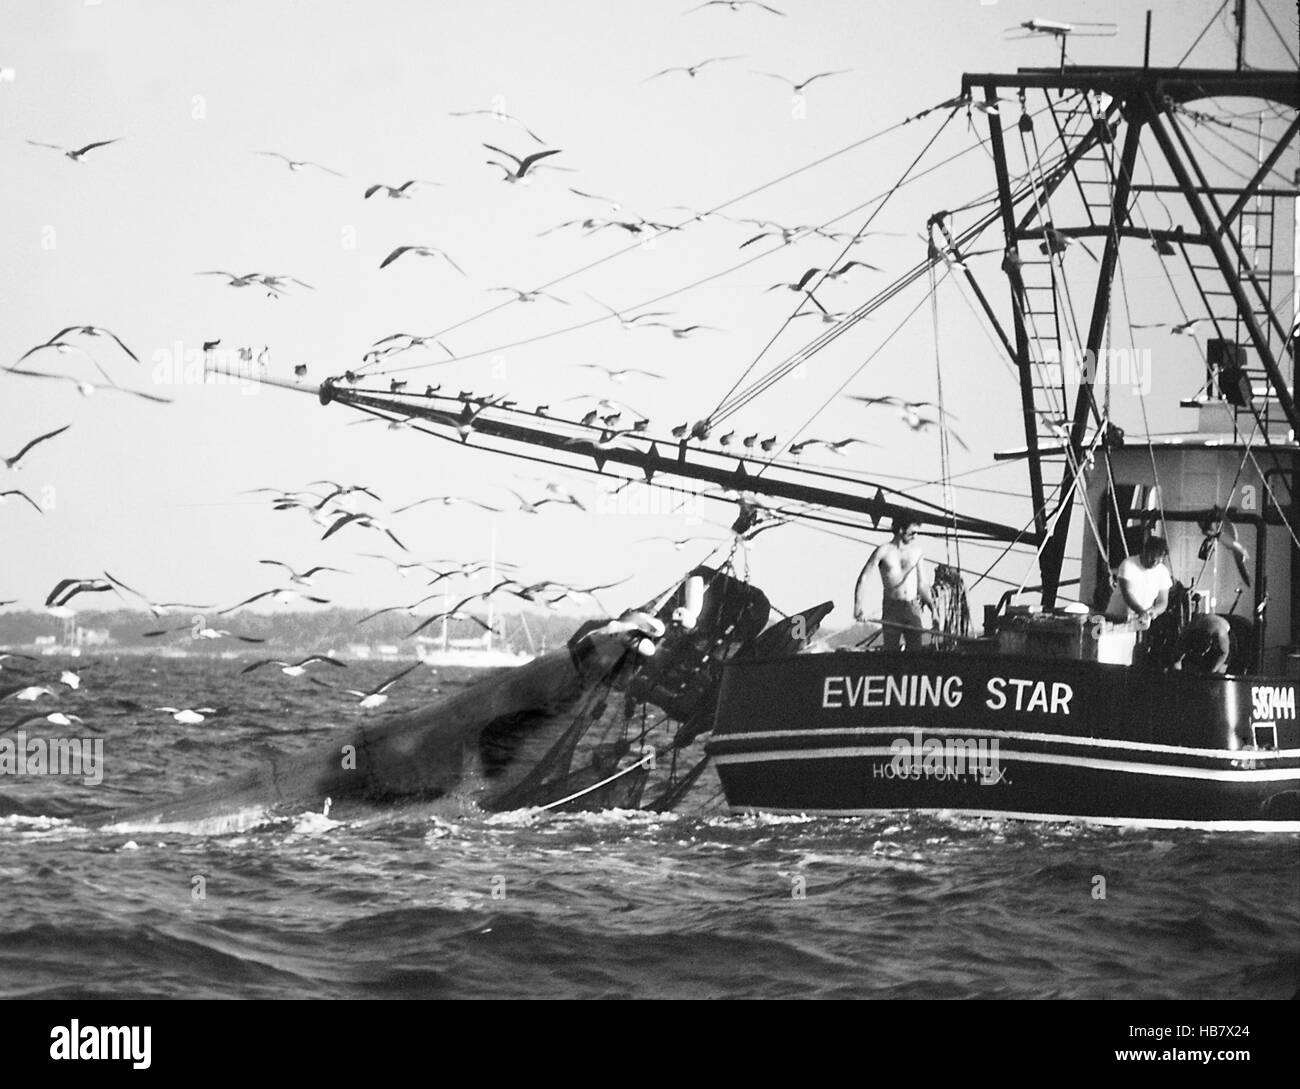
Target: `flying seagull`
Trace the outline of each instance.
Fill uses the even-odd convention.
[[[394,199],[409,199],[412,194],[406,191],[415,185],[426,185],[441,186],[442,183],[421,179],[411,179],[396,187],[391,186],[381,183],[375,184],[366,189],[363,198],[368,199],[381,189],[385,191],[388,197]]]
[[[289,574],[290,581],[295,584],[307,586],[311,585],[311,577],[318,572],[349,573],[341,569],[325,566],[314,566],[303,572],[297,573],[289,564],[275,560],[262,559],[257,562],[261,564],[280,566],[285,569]]]
[[[923,417],[919,411],[924,408],[931,408],[942,417],[956,418],[933,402],[911,402],[896,396],[868,397],[850,394],[850,399],[869,405],[886,405],[899,408],[901,417],[913,430],[922,431],[937,426],[948,432],[963,449],[970,450],[967,445],[945,421]]]
[[[181,627],[150,631],[142,633],[142,638],[154,638],[179,632],[188,632],[193,639],[215,640],[226,636],[230,636],[242,642],[253,644],[261,644],[266,642],[266,638],[259,638],[240,635],[224,629],[215,629],[202,625],[187,624]]]
[[[265,659],[257,661],[241,670],[241,674],[249,673],[267,665],[276,665],[281,667],[281,673],[291,677],[296,677],[305,673],[309,665],[319,662],[346,669],[346,663],[325,655],[312,655],[293,663],[275,659]]]
[[[404,551],[410,551],[386,526],[374,519],[371,515],[364,513],[349,513],[341,516],[329,527],[321,539],[324,540],[349,524],[353,523],[383,532],[387,535]]]
[[[296,172],[306,166],[311,166],[337,177],[345,177],[340,173],[313,161],[301,160],[294,160],[282,153],[271,151],[260,151],[255,154],[279,158],[287,164],[290,171]]]
[[[535,301],[539,298],[546,298],[568,306],[568,301],[540,289],[527,291],[507,286],[489,288],[488,290],[494,292],[509,292],[514,294],[517,302],[530,303]]]
[[[89,396],[98,390],[127,394],[158,403],[174,403],[170,398],[120,386],[113,381],[106,385],[87,382],[70,375],[61,375],[23,369],[9,371],[11,373],[28,377],[43,378],[72,383],[83,396]]]
[[[434,247],[419,245],[405,245],[395,248],[381,263],[379,268],[383,269],[408,252],[427,257],[441,257],[460,273],[466,275],[464,271],[444,250]]]
[[[329,600],[307,594],[291,588],[276,588],[256,594],[234,605],[218,611],[220,616],[234,611],[244,606],[268,597],[287,603],[297,598],[319,604],[330,604]]]
[[[347,694],[359,697],[359,707],[367,710],[380,706],[388,700],[388,690],[400,680],[419,667],[421,663],[417,662],[393,675],[368,692],[362,692],[358,690],[344,690]]]
[[[799,94],[810,84],[816,80],[840,74],[845,74],[853,70],[837,70],[818,73],[800,81],[792,80],[785,76],[775,73],[751,70],[753,73],[777,79],[790,85],[794,94]]]
[[[68,424],[54,431],[39,436],[26,444],[12,457],[3,458],[6,469],[15,470],[19,468],[18,464],[25,454],[38,444],[54,437],[67,430],[72,425]]]
[[[48,143],[26,140],[30,145],[58,150],[71,160],[78,163],[87,153],[96,148],[105,146],[120,141],[121,137],[108,140],[95,142],[75,150]]]
[[[785,16],[786,13],[756,0],[706,0],[706,2],[688,10],[683,14],[688,14],[714,6],[723,6],[729,8],[733,12],[739,12],[742,7],[756,7],[778,16]]]
[[[111,339],[135,362],[140,362],[138,356],[114,333],[106,328],[89,325],[65,327],[48,340],[45,345],[53,345],[57,342],[62,342],[67,335],[72,334],[90,337],[106,337]]]
[[[695,78],[699,70],[710,64],[726,61],[743,59],[739,56],[725,56],[708,58],[690,66],[675,66],[660,71],[646,78],[643,82],[677,71],[684,72],[691,78]]]
[[[487,161],[505,170],[504,180],[513,183],[524,180],[532,167],[541,160],[559,153],[561,149],[550,149],[536,152],[521,158],[496,146],[484,144],[487,149],[505,156],[516,164],[515,170],[511,169],[507,164],[492,160]]]
[[[485,115],[491,116],[500,123],[512,123],[521,129],[539,144],[543,144],[547,142],[526,126],[518,119],[503,111],[494,109],[479,109],[468,111],[449,111],[449,116],[462,117],[468,116]]]
[[[460,504],[468,504],[492,512],[502,513],[502,508],[491,506],[472,499],[449,495],[438,495],[424,498],[395,509],[391,512],[395,515],[428,503],[437,503],[444,506],[450,506]]]
[[[577,364],[579,368],[598,370],[604,372],[611,382],[624,382],[628,375],[636,374],[655,379],[664,380],[664,375],[633,367],[621,368],[612,368],[602,364]]]
[[[25,500],[40,514],[44,514],[44,510],[31,497],[21,490],[15,489],[0,491],[0,507],[6,503],[6,497],[13,495],[20,497]]]
[[[35,713],[27,715],[15,722],[0,728],[0,734],[20,728],[37,721],[44,721],[57,726],[68,726],[74,723],[81,723],[85,721],[79,716],[56,711],[47,713]]]

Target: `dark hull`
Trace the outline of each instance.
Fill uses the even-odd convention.
[[[732,810],[843,815],[912,810],[1043,820],[1071,820],[1152,826],[1300,831],[1300,725],[1296,717],[1297,682],[1279,678],[1230,678],[1154,672],[1082,661],[965,652],[961,654],[839,654],[805,655],[729,666],[723,678],[715,729],[708,746]]]

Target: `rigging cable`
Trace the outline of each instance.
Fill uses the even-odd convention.
[[[846,256],[854,243],[867,229],[892,196],[902,187],[911,172],[939,138],[957,112],[957,107],[953,107],[944,121],[867,218],[862,226],[827,269],[823,270],[816,283],[805,289],[807,297],[812,298],[816,289],[824,283],[827,276]],[[722,397],[712,411],[703,418],[705,423],[711,423],[715,416],[745,379],[761,361],[804,304],[802,296],[791,313]]]

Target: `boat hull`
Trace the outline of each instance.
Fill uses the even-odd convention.
[[[979,652],[955,654],[821,654],[729,665],[723,677],[715,728],[708,746],[732,810],[848,816],[912,810],[1039,820],[1080,820],[1104,824],[1300,832],[1300,725],[1296,718],[1297,683],[1291,679],[1163,673],[1086,661],[1034,658]]]

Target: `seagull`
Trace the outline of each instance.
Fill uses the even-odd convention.
[[[804,88],[816,80],[840,74],[845,74],[853,70],[838,70],[818,73],[801,81],[795,81],[777,73],[763,72],[751,70],[753,73],[778,79],[790,85],[794,94],[799,95]]]
[[[346,668],[346,663],[325,655],[313,655],[292,663],[276,659],[265,659],[257,661],[241,670],[241,674],[246,674],[266,665],[276,665],[282,667],[280,672],[291,677],[296,677],[304,674],[311,663],[322,662],[337,667]]]
[[[242,642],[253,644],[261,644],[266,642],[266,638],[258,638],[241,635],[222,629],[215,629],[208,627],[204,624],[196,625],[192,624],[170,629],[155,630],[142,633],[142,638],[154,638],[183,631],[190,633],[191,637],[195,639],[213,640],[228,636],[232,637]]]
[[[410,199],[411,193],[406,191],[415,185],[426,185],[441,186],[442,183],[421,179],[411,179],[396,187],[386,185],[381,183],[375,184],[366,189],[364,193],[364,199],[368,199],[381,189],[385,191],[388,197],[394,199]]]
[[[472,408],[467,400],[456,422],[457,433],[462,442],[467,442],[476,420],[486,409],[502,401],[504,397],[497,397],[481,403],[477,408]]]
[[[409,551],[406,547],[386,526],[374,519],[371,515],[364,513],[349,513],[338,518],[327,530],[321,539],[326,539],[347,525],[353,523],[383,532],[388,536],[404,551]]]
[[[311,290],[316,290],[313,286],[294,277],[268,274],[255,275],[255,279],[267,287],[273,292],[282,292],[284,283],[292,283]],[[262,355],[268,350],[264,348]],[[258,361],[261,362],[261,356]]]
[[[965,442],[945,423],[939,420],[922,417],[919,410],[923,408],[932,408],[942,416],[956,418],[933,402],[911,402],[895,396],[869,397],[850,395],[850,399],[870,405],[888,405],[899,408],[902,419],[914,430],[919,431],[926,430],[934,426],[938,426],[947,431],[963,449],[970,450]]]
[[[265,598],[270,597],[285,603],[298,598],[318,604],[329,604],[329,600],[309,595],[291,588],[276,588],[256,594],[234,605],[218,611],[218,615],[223,615],[234,611],[244,606]]]
[[[836,441],[826,440],[813,438],[791,445],[788,451],[795,456],[799,456],[806,448],[816,445],[822,445],[836,453],[842,455],[844,450],[848,447],[855,444],[862,444],[878,448],[880,444],[857,438],[848,438]]]
[[[706,2],[683,13],[688,14],[713,6],[724,6],[737,13],[742,7],[756,7],[779,16],[786,16],[784,12],[756,0],[706,0]]]
[[[818,304],[819,310],[802,310],[792,316],[792,319],[807,316],[817,316],[824,324],[835,324],[849,317],[850,312],[833,312],[825,310]],[[809,297],[814,302],[818,302],[810,293]]]
[[[379,706],[388,700],[388,689],[414,670],[418,668],[421,663],[417,662],[389,678],[367,693],[356,690],[344,690],[347,694],[357,696],[360,700],[359,707],[368,710]]]
[[[516,169],[512,170],[508,165],[494,160],[488,160],[489,164],[498,166],[505,171],[504,181],[515,183],[524,180],[531,168],[541,160],[559,153],[561,149],[550,149],[533,153],[522,158],[516,156],[495,146],[484,144],[487,149],[507,157],[516,164]]]
[[[570,305],[567,301],[540,289],[526,291],[507,286],[489,288],[488,290],[494,292],[510,292],[516,296],[516,301],[524,303],[530,303],[535,301],[539,298],[547,298],[565,305]]]
[[[438,248],[420,245],[405,245],[395,248],[381,263],[379,268],[383,269],[395,261],[404,254],[410,252],[420,256],[431,257],[442,257],[454,268],[463,275],[466,275],[464,271],[445,251]]]
[[[623,368],[613,368],[600,364],[577,364],[579,368],[603,371],[611,382],[624,382],[628,375],[641,375],[655,379],[664,380],[664,375],[633,367]]]
[[[636,322],[647,319],[659,317],[672,317],[671,312],[648,312],[628,317],[592,296],[587,296],[616,318],[624,329],[632,327]]]
[[[0,653],[0,663],[9,658],[31,661],[38,661],[39,659],[35,656],[13,651],[4,651]],[[13,601],[6,601],[0,604],[12,604],[16,603],[16,599]]]
[[[337,177],[345,177],[340,173],[313,161],[300,160],[293,160],[282,153],[271,151],[260,151],[255,154],[279,158],[287,164],[290,171],[296,172],[306,166],[311,166]]]
[[[111,584],[120,590],[124,590],[145,603],[155,618],[159,617],[165,610],[173,608],[180,608],[196,610],[203,610],[211,607],[204,604],[173,602],[174,603],[155,603],[139,592],[105,571],[104,576]]]
[[[76,673],[70,670],[62,670],[59,681],[70,689],[75,690],[80,687],[80,676]]]
[[[309,482],[309,486],[315,486],[319,485],[328,487],[333,490],[318,503],[315,509],[319,510],[332,500],[341,495],[345,496],[358,493],[366,495],[378,502],[382,502],[381,498],[366,486],[355,484],[345,485],[329,480],[318,480]]]
[[[153,710],[170,714],[177,723],[188,725],[202,723],[208,715],[214,715],[218,713],[217,709],[209,707],[202,707],[195,709],[178,709],[171,707],[158,707]]]
[[[91,325],[65,327],[48,340],[45,345],[52,345],[63,341],[64,337],[73,334],[90,337],[106,337],[113,340],[133,361],[140,363],[138,356],[114,333],[108,329]]]
[[[15,489],[0,491],[0,506],[5,504],[9,495],[18,496],[25,500],[40,514],[44,514],[44,510],[31,497],[21,490]]]
[[[881,271],[878,267],[856,259],[852,259],[847,261],[837,269],[809,268],[796,283],[783,282],[773,285],[765,290],[769,291],[783,287],[795,292],[803,292],[811,280],[819,273],[824,273],[825,280],[835,280],[845,275],[855,267],[861,267],[874,271]]]
[[[0,702],[11,699],[27,702],[33,701],[44,695],[56,696],[57,694],[54,689],[44,686],[25,686],[11,690],[0,697]]]
[[[1135,329],[1158,328],[1169,328],[1172,335],[1193,335],[1197,326],[1207,319],[1193,319],[1185,322],[1176,324],[1166,323],[1135,324],[1130,327]]]
[[[609,209],[611,214],[616,214],[622,210],[623,205],[618,201],[599,195],[590,193],[573,187],[569,187],[569,191],[574,194],[585,199],[593,200],[606,205]]]
[[[174,399],[121,386],[111,381],[108,385],[87,382],[69,375],[50,374],[46,372],[20,369],[9,371],[13,374],[30,377],[43,378],[72,383],[82,396],[91,396],[95,391],[102,390],[130,395],[157,403],[172,404]]]
[[[576,596],[592,596],[598,591],[613,588],[624,584],[630,580],[630,576],[614,583],[597,585],[586,588],[580,588],[552,580],[545,580],[527,587],[517,583],[504,587],[508,593],[530,602],[540,602],[549,606],[553,606],[566,598]],[[551,598],[545,598],[540,595],[558,589],[560,594]]]
[[[43,147],[61,151],[72,161],[78,162],[90,151],[96,148],[105,146],[119,141],[121,137],[108,140],[95,142],[75,150],[52,144],[29,140],[25,141],[33,146]]]
[[[476,600],[484,600],[492,594],[505,587],[511,580],[504,580],[490,590],[472,595],[461,600],[452,609],[437,613],[427,618],[404,637],[411,638],[430,625],[442,619],[465,621],[471,621],[491,633],[496,633],[494,629],[484,620],[472,614],[462,612],[463,607]]]
[[[418,347],[422,347],[429,343],[434,343],[446,353],[450,358],[455,359],[455,353],[433,335],[420,336],[413,334],[399,332],[387,336],[375,342],[372,347],[376,348],[380,345],[401,338],[406,338],[409,343],[384,351],[403,351]]]
[[[489,115],[501,123],[512,123],[521,129],[539,144],[543,144],[547,142],[526,126],[518,119],[503,111],[494,109],[490,110],[484,109],[466,111],[449,111],[449,116],[459,117],[481,115]]]
[[[399,514],[418,506],[429,503],[437,503],[447,507],[458,504],[468,504],[487,511],[500,513],[503,509],[482,503],[476,500],[455,496],[446,495],[426,497],[393,510],[394,515]]]
[[[555,492],[535,501],[530,501],[513,489],[507,489],[519,502],[519,511],[531,514],[539,514],[541,507],[549,503],[558,503],[562,505],[575,505],[580,509],[585,510],[582,504],[570,493],[565,492],[556,485],[548,485],[548,492]]]
[[[656,326],[669,329],[674,338],[683,339],[689,337],[693,332],[702,331],[724,331],[716,327],[698,324],[694,324],[680,328],[656,321],[647,321],[646,326]]]
[[[326,566],[314,566],[301,573],[296,572],[291,566],[281,561],[262,559],[257,562],[261,564],[280,566],[287,571],[291,582],[298,585],[311,586],[311,576],[319,572],[348,573],[344,570]]]
[[[237,287],[246,287],[261,282],[259,273],[253,273],[238,275],[222,270],[205,270],[194,273],[197,275],[216,275],[226,277],[229,282],[228,286]]]
[[[13,723],[0,728],[0,733],[4,733],[10,730],[20,729],[25,726],[34,722],[43,721],[59,726],[68,726],[74,723],[83,723],[84,721],[79,715],[56,712],[30,714]]]
[[[631,428],[622,430],[602,430],[600,437],[594,440],[589,437],[578,437],[565,440],[564,446],[587,446],[602,452],[615,449],[623,449],[637,451],[642,448],[622,437],[632,433]]]
[[[707,65],[725,61],[742,59],[739,55],[708,58],[692,65],[671,67],[660,71],[646,78],[643,82],[677,71],[684,72],[691,78],[695,78],[698,71]]]
[[[59,581],[47,597],[44,604],[54,615],[62,615],[55,610],[64,610],[63,615],[70,615],[71,610],[66,609],[67,603],[82,592],[117,592],[113,584],[105,579],[83,578],[67,578]]]
[[[771,226],[777,228],[773,230],[765,230],[740,244],[739,248],[744,248],[764,238],[780,236],[784,245],[788,245],[802,237],[814,233],[819,233],[816,227],[805,225],[789,227],[778,224],[759,221],[746,220],[745,222],[754,222],[764,226]]]

